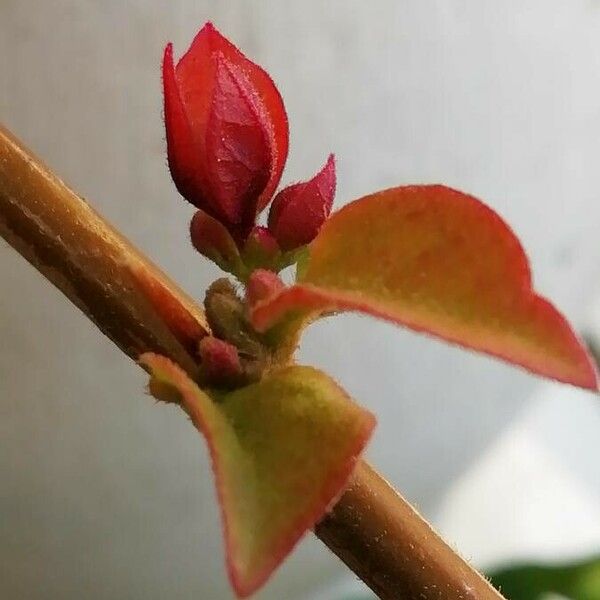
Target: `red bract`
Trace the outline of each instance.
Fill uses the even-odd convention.
[[[164,104],[169,166],[178,190],[188,201],[223,223],[239,241],[245,236],[254,222],[256,214],[268,203],[280,180],[288,150],[288,124],[282,100],[270,77],[207,23],[197,36],[188,51],[175,67],[171,43],[166,47],[163,65]]]
[[[308,244],[315,238],[321,227],[330,214],[335,193],[336,182],[335,161],[332,153],[321,171],[314,178],[309,181],[292,185],[279,192],[274,200],[269,213],[269,228],[283,250],[290,250]]]

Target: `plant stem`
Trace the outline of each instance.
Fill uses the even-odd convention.
[[[366,462],[361,461],[355,470],[352,480],[340,500],[315,528],[316,535],[383,600],[476,600],[497,600],[503,598],[489,583],[445,543],[424,519]]]
[[[126,354],[135,360],[142,352],[152,351],[168,356],[190,373],[195,373],[195,363],[181,338],[168,323],[168,315],[160,314],[148,293],[149,289],[160,289],[162,299],[169,297],[170,306],[191,316],[201,329],[206,327],[201,309],[172,282],[27,150],[6,130],[0,126],[0,235],[67,296],[76,305]],[[349,486],[327,516],[315,528],[315,534],[382,598],[411,600],[458,599],[498,600],[502,598],[486,580],[446,545],[421,516],[366,463],[359,462]],[[144,272],[144,286],[135,274]]]
[[[26,149],[0,124],[0,235],[56,286],[77,306],[124,352],[135,360],[142,353],[150,350],[168,355],[190,373],[195,372],[195,363],[177,336],[166,324],[145,292],[149,290],[167,290],[173,306],[180,306],[196,320],[200,328],[206,328],[203,312],[165,275]]]

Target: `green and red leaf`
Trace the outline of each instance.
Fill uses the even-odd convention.
[[[252,313],[252,321],[258,330],[265,331],[293,314],[299,324],[321,314],[341,310],[361,311],[503,359],[541,375],[590,389],[598,389],[597,373],[588,353],[565,319],[553,305],[534,292],[528,260],[516,236],[497,214],[475,198],[442,186],[410,186],[390,189],[357,200],[331,216],[310,247],[310,258],[298,284],[283,290],[256,305]]]
[[[153,354],[144,354],[139,361],[151,374],[150,391],[158,398],[179,403],[206,438],[210,453],[221,507],[230,579],[238,595],[247,596],[260,587],[308,529],[314,526],[343,490],[358,458],[371,434],[376,420],[371,414],[354,403],[340,387],[325,374],[313,368],[298,366],[285,367],[264,377],[260,382],[214,398],[203,391],[177,366],[167,358]]]

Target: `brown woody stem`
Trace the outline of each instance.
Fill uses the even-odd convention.
[[[184,318],[194,321],[197,328],[206,329],[203,312],[178,287],[37,159],[0,125],[0,235],[56,286],[98,326],[118,347],[135,360],[143,352],[152,350],[170,356],[188,372],[195,372],[195,364],[175,328],[167,326],[166,321],[178,307],[177,320]],[[166,290],[171,298],[169,315],[160,315],[157,309],[158,295],[163,301]]]
[[[340,500],[315,528],[316,535],[381,598],[387,600],[431,600],[435,599],[454,600],[498,600],[504,598],[478,572],[448,546],[423,518],[366,462],[360,461],[350,483]]]
[[[18,142],[11,134],[0,126],[0,235],[67,296],[76,305],[122,350],[134,360],[147,350],[168,356],[192,374],[196,367],[187,345],[175,326],[185,317],[201,329],[206,328],[202,311],[179,288]],[[360,462],[347,489],[330,512],[315,528],[316,535],[383,599],[497,600],[502,598],[486,580],[446,545],[421,516],[366,463]],[[165,296],[169,298],[169,314],[161,314],[153,300],[158,295],[164,305]]]

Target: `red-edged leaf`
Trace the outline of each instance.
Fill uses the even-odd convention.
[[[328,220],[311,246],[309,262],[300,284],[287,289],[258,304],[253,310],[252,319],[258,330],[266,330],[291,311],[312,314],[341,310],[362,311],[498,357],[541,375],[590,389],[598,389],[597,374],[588,353],[563,316],[545,299],[534,292],[528,262],[518,239],[497,214],[473,197],[442,186],[410,186],[391,189],[355,201],[336,213]]]
[[[260,382],[221,396],[217,403],[197,387],[180,368],[166,358],[146,353],[139,361],[152,375],[150,389],[159,399],[178,400],[196,427],[206,438],[210,452],[222,513],[230,579],[238,595],[247,596],[260,587],[303,535],[322,517],[328,507],[343,490],[358,457],[369,438],[375,423],[374,417],[351,401],[342,389],[325,374],[313,368],[297,366],[287,367],[268,375]]]
[[[207,23],[198,34],[189,49],[176,66],[176,78],[183,103],[186,108],[191,128],[197,135],[196,139],[201,156],[206,156],[206,142],[203,134],[207,130],[216,81],[217,57],[221,56],[234,72],[239,84],[244,89],[252,108],[262,125],[267,138],[270,156],[270,171],[268,179],[259,199],[257,209],[262,210],[270,200],[279,182],[287,158],[289,137],[287,117],[282,99],[275,85],[267,73],[257,65],[249,60],[232,44],[217,31],[211,23]]]
[[[274,200],[269,213],[269,228],[283,250],[290,250],[309,243],[315,238],[324,222],[330,214],[335,193],[336,179],[334,154],[331,154],[321,171],[311,180],[289,186],[278,193]]]

